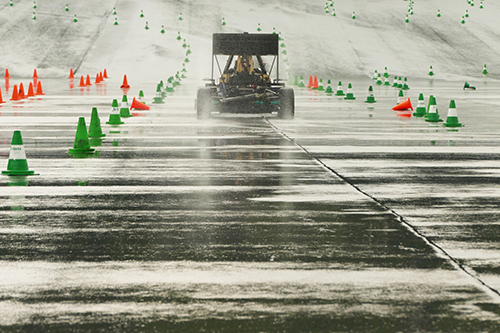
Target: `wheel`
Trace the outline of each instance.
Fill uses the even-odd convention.
[[[278,118],[283,119],[293,119],[294,117],[294,92],[293,88],[285,87],[280,90],[279,105]]]
[[[211,96],[211,89],[209,88],[199,88],[197,92],[197,99],[196,103],[197,115],[198,119],[207,119],[211,117],[211,114],[214,108],[214,103]]]

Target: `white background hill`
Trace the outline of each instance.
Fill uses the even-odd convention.
[[[30,77],[36,67],[40,77],[66,77],[71,67],[79,74],[92,76],[106,68],[109,74],[119,78],[126,73],[130,80],[149,80],[155,82],[181,70],[186,51],[176,39],[179,31],[191,49],[189,76],[192,80],[210,76],[211,56],[211,35],[215,32],[255,32],[259,22],[264,32],[281,31],[288,54],[290,75],[315,75],[334,78],[371,76],[376,68],[380,72],[387,66],[390,73],[416,78],[426,76],[431,64],[438,78],[451,79],[480,77],[485,63],[492,78],[500,78],[500,4],[483,0],[484,9],[480,9],[480,1],[475,0],[473,7],[465,0],[415,0],[408,24],[404,22],[410,1],[398,0],[343,0],[334,2],[335,16],[325,13],[325,0],[253,0],[140,0],[106,0],[66,1],[38,0],[34,10],[32,1],[16,0],[9,7],[9,0],[0,0],[0,34],[2,42],[0,53],[0,70],[9,69],[11,76]],[[460,23],[467,10],[469,14],[465,24]],[[351,17],[353,11],[357,17],[354,21]],[[220,26],[224,17],[227,25]],[[146,20],[151,29],[145,30]],[[72,22],[75,14],[79,22]],[[442,17],[436,18],[439,9]],[[34,11],[37,19],[31,19]],[[166,32],[161,34],[162,24]],[[69,11],[64,11],[67,3]],[[145,17],[140,17],[141,9]],[[183,20],[178,20],[181,12]]]

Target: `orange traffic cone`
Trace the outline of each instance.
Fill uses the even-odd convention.
[[[4,78],[10,78],[9,72],[7,68],[6,71]]]
[[[22,99],[26,98],[24,91],[24,87],[22,81],[19,86],[19,89],[18,94],[20,99]]]
[[[399,104],[392,108],[392,110],[397,111],[402,111],[410,109],[413,110],[413,108],[411,104],[410,98],[407,99],[407,100]]]
[[[0,103],[4,103],[6,102],[2,99],[1,88],[0,90]]]
[[[74,73],[72,67],[70,70],[70,74],[68,78],[74,78]]]
[[[38,81],[37,85],[36,94],[37,95],[46,95],[43,92],[42,88],[41,81]]]
[[[96,74],[95,83],[97,84],[101,82],[100,79],[100,77],[98,73]]]
[[[34,71],[33,77],[34,79],[39,77],[37,75],[37,71],[35,68]]]
[[[14,85],[13,92],[11,100],[20,100],[21,98],[19,96],[18,89],[17,85]]]
[[[309,80],[307,87],[308,88],[312,88],[313,86],[313,77],[311,74]]]
[[[99,73],[99,78],[100,82],[104,81],[104,79],[102,71]]]
[[[91,86],[92,84],[90,80],[90,77],[88,73],[87,75],[85,85],[87,86]]]
[[[128,76],[124,75],[123,84],[119,87],[122,88],[130,88],[130,85],[128,85],[127,77]]]
[[[135,99],[135,96],[132,101],[130,109],[143,110],[150,110],[150,107],[139,101]]]
[[[26,96],[27,97],[33,97],[35,96],[33,88],[33,85],[31,81],[29,84],[28,92]]]
[[[83,76],[81,76],[79,85],[77,86],[79,87],[83,87],[85,86],[85,82]]]
[[[318,89],[319,85],[318,80],[316,74],[314,77],[313,84],[312,88],[314,89]]]
[[[108,70],[104,69],[104,78],[108,78],[107,71]]]

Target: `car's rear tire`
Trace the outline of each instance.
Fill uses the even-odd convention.
[[[197,92],[197,99],[196,103],[197,115],[198,119],[207,119],[211,117],[211,114],[214,109],[214,102],[212,99],[211,93],[211,89],[209,88],[199,88]]]
[[[280,90],[279,105],[278,118],[283,119],[293,119],[294,117],[295,110],[294,109],[294,92],[293,88],[285,87]]]

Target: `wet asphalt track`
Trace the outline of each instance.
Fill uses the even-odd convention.
[[[69,89],[68,80],[43,80],[46,94],[39,100],[3,104],[0,110],[0,151],[6,167],[13,129],[21,129],[30,168],[41,175],[25,178],[0,177],[0,329],[5,332],[134,331],[303,332],[495,331],[500,329],[498,238],[498,116],[494,112],[500,102],[496,94],[499,82],[479,82],[477,92],[464,92],[460,84],[427,81],[409,82],[414,106],[419,92],[436,94],[441,118],[446,118],[449,99],[456,99],[460,121],[467,125],[456,132],[390,111],[398,94],[392,87],[376,87],[374,109],[363,103],[370,80],[353,81],[357,101],[347,101],[306,89],[296,89],[296,118],[292,121],[258,117],[217,117],[203,122],[196,119],[193,105],[197,82],[187,82],[150,111],[137,112],[116,129],[106,125],[112,99],[122,97],[118,78],[103,85]],[[99,147],[99,158],[73,159],[66,152],[72,146],[79,116],[85,116],[89,125],[91,106],[97,106],[106,136]],[[150,101],[154,93],[154,85],[141,85]],[[133,87],[128,97],[137,95]]]

